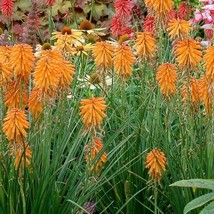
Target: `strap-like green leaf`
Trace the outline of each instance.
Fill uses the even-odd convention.
[[[201,188],[209,189],[214,190],[214,182],[213,180],[201,179],[192,179],[188,180],[184,180],[178,181],[170,185],[171,186],[186,187]]]
[[[199,197],[193,200],[186,205],[184,209],[184,214],[185,214],[194,209],[200,207],[210,201],[214,199],[214,192],[212,192],[207,194],[206,194]]]
[[[214,201],[212,202],[203,209],[200,213],[201,214],[213,214],[214,212]]]

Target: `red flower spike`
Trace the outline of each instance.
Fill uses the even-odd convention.
[[[13,10],[14,4],[13,0],[2,0],[1,3],[1,11],[4,16],[11,17],[13,13]]]

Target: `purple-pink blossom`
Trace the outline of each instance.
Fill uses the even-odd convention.
[[[214,10],[214,4],[208,4],[210,5],[206,5],[202,7],[202,9],[209,10]]]
[[[213,24],[205,24],[200,27],[203,29],[207,29],[205,30],[213,29]]]
[[[203,16],[201,12],[197,9],[196,9],[194,13],[194,16],[193,21],[198,22],[202,21],[203,20]]]

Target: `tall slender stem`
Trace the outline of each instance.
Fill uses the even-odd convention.
[[[71,8],[73,16],[74,21],[76,25],[76,28],[78,28],[77,16],[76,15],[74,7],[76,0],[75,1],[71,0],[70,0],[72,7]]]
[[[154,181],[154,197],[155,205],[155,209],[154,213],[157,214],[158,213],[157,204],[157,198],[158,194],[157,187],[157,183],[158,182]]]
[[[23,214],[26,214],[26,202],[24,193],[23,188],[22,180],[20,178],[19,180],[20,190],[22,202],[23,212]]]
[[[92,21],[94,9],[94,5],[95,1],[93,0],[92,0],[91,7],[90,19],[90,23]]]
[[[53,30],[53,25],[52,12],[52,8],[50,5],[49,10],[49,28],[50,38],[51,38]],[[54,41],[52,40],[50,40],[50,44],[53,45],[54,43]]]

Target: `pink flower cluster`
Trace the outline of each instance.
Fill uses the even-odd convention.
[[[190,20],[190,22],[194,25],[198,24],[202,21],[204,21],[204,24],[200,27],[205,30],[205,33],[208,41],[209,41],[213,38],[214,34],[213,35],[214,27],[214,0],[200,0],[201,3],[202,1],[202,9],[201,11],[197,9],[195,10],[193,19]],[[203,42],[203,44],[207,44],[205,43]]]
[[[115,10],[115,15],[112,20],[111,22],[111,26],[110,28],[113,35],[116,38],[125,34],[127,34],[129,35],[135,31],[130,27],[131,23],[130,23],[132,16],[132,10],[136,3],[136,1],[134,0],[115,0],[114,4]]]

